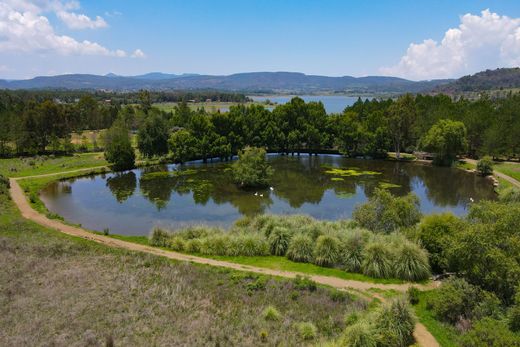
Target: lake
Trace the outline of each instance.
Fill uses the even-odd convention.
[[[358,100],[358,97],[347,96],[343,95],[300,95],[298,96],[306,102],[314,101],[316,102],[321,101],[323,104],[327,113],[341,113],[347,106],[351,106],[353,104]],[[267,100],[279,104],[283,104],[289,102],[295,95],[275,95],[271,96],[248,96],[255,101],[260,102],[264,102]]]
[[[423,213],[450,211],[458,215],[465,214],[471,197],[476,201],[496,198],[491,184],[486,179],[458,169],[433,167],[425,164],[372,160],[350,159],[333,155],[307,156],[293,156],[270,155],[269,159],[274,169],[272,188],[254,191],[239,190],[231,180],[230,163],[208,163],[194,162],[183,165],[168,165],[142,168],[124,172],[95,175],[55,182],[46,187],[41,193],[41,198],[49,210],[62,216],[68,221],[81,224],[84,228],[101,231],[107,227],[113,233],[129,235],[147,235],[154,226],[177,227],[195,224],[217,225],[226,227],[242,216],[262,213],[285,214],[307,214],[319,219],[330,220],[350,218],[353,210],[357,204],[365,202],[377,187],[389,189],[393,194],[402,195],[412,192],[418,195]]]

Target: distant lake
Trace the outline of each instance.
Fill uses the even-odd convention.
[[[306,102],[310,102],[313,101],[317,102],[321,101],[323,104],[327,113],[341,113],[347,106],[351,106],[353,104],[357,101],[358,97],[347,96],[341,95],[297,95]],[[248,96],[255,101],[260,102],[265,102],[267,99],[274,103],[280,104],[284,104],[290,101],[296,95],[274,95],[270,96]]]

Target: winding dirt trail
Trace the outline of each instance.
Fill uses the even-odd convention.
[[[519,181],[512,177],[495,170],[494,169],[493,175],[503,179],[507,181],[513,185],[518,188],[520,188],[520,181]],[[477,165],[478,161],[473,159],[470,159],[466,158],[465,161],[474,165]]]
[[[318,283],[343,290],[353,289],[364,292],[372,288],[384,290],[394,290],[403,292],[413,285],[423,290],[435,288],[439,283],[431,283],[426,285],[406,283],[402,284],[383,284],[349,280],[326,276],[312,275],[296,272],[276,270],[246,265],[189,255],[125,241],[93,233],[79,227],[68,225],[58,220],[50,219],[32,208],[27,199],[17,180],[30,177],[10,178],[10,193],[13,201],[19,209],[23,217],[44,226],[72,236],[78,237],[96,242],[107,246],[134,251],[143,252],[176,260],[227,268],[231,269],[287,278],[293,278],[299,275],[308,277]],[[414,332],[414,336],[418,344],[425,347],[438,347],[439,345],[435,339],[421,323],[417,323]],[[370,295],[384,301],[386,300],[379,295],[370,293]],[[68,171],[68,173],[88,170],[86,169]],[[32,177],[49,176],[53,174],[46,174]]]

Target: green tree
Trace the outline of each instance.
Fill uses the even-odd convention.
[[[115,170],[124,170],[133,168],[135,164],[135,153],[130,140],[129,131],[122,119],[118,119],[114,123],[106,132],[104,141],[105,143],[105,150],[104,154],[107,161],[113,164]]]
[[[436,155],[434,161],[435,164],[445,166],[451,165],[456,158],[456,156],[465,150],[467,145],[466,136],[466,128],[462,122],[449,120],[441,120],[435,124],[430,129],[422,139],[422,146],[428,151],[434,152]]]
[[[406,93],[406,95],[399,97],[399,99],[389,107],[388,128],[393,140],[394,150],[398,159],[400,158],[400,154],[403,148],[410,142],[413,126],[417,116],[415,101],[412,95]]]
[[[168,151],[168,142],[169,132],[167,123],[161,115],[154,113],[147,117],[141,125],[138,132],[137,145],[140,152],[146,157],[151,157],[157,155],[165,155]]]
[[[178,162],[183,163],[191,159],[193,159],[197,156],[196,147],[196,140],[189,130],[181,129],[171,134],[168,142],[168,146],[172,156],[173,160]]]
[[[266,159],[266,152],[263,148],[247,147],[239,153],[239,158],[233,165],[233,174],[235,182],[240,186],[245,188],[250,187],[258,187],[267,186],[272,175],[273,171]]]

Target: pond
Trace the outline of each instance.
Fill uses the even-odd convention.
[[[358,99],[358,97],[355,97],[343,95],[297,95],[307,103],[312,101],[317,102],[321,101],[323,104],[325,109],[328,114],[333,113],[342,113],[345,108],[354,104]],[[274,95],[270,96],[248,96],[255,101],[260,102],[264,102],[267,100],[277,104],[284,104],[290,101],[295,95]]]
[[[238,189],[232,181],[230,163],[208,163],[194,162],[183,165],[168,165],[144,168],[118,173],[111,173],[77,178],[52,183],[41,192],[41,198],[49,210],[62,216],[68,221],[81,224],[85,228],[101,231],[107,227],[113,233],[128,235],[147,235],[154,226],[175,227],[197,224],[228,226],[242,216],[264,213],[283,214],[307,214],[319,219],[330,220],[349,218],[357,204],[365,202],[377,187],[388,189],[395,195],[404,195],[412,191],[419,197],[423,213],[450,211],[459,215],[464,215],[471,200],[496,199],[493,188],[488,180],[458,169],[433,167],[426,164],[373,160],[351,159],[333,155],[295,156],[270,155],[269,160],[274,169],[273,186],[261,190],[245,191]]]

